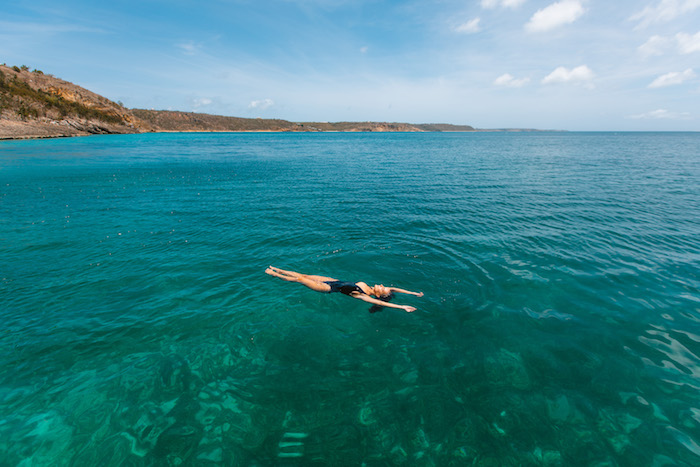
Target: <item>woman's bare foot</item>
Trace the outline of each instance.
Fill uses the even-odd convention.
[[[276,268],[269,266],[265,271],[266,274],[276,277],[282,278],[286,278],[288,277],[276,271]]]

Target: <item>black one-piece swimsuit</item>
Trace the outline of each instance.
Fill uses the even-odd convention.
[[[339,281],[326,281],[325,283],[329,285],[331,289],[328,293],[340,292],[341,293],[350,296],[354,292],[358,292],[364,294],[364,292],[357,284],[353,282]]]

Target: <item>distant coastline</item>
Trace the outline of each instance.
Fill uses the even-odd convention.
[[[419,124],[391,122],[295,122],[279,119],[245,118],[189,112],[164,110],[129,109],[91,91],[38,70],[31,70],[27,67],[7,66],[3,64],[0,68],[0,140],[55,138],[103,134],[133,134],[155,132],[465,132],[488,131],[538,131],[534,130],[484,130],[465,125],[427,123]]]
[[[478,131],[474,128],[466,125],[434,124],[417,124],[389,122],[294,122],[278,119],[245,118],[214,115],[190,112],[157,110],[131,109],[132,114],[157,132],[239,132],[243,131],[282,132],[414,132],[437,131]]]

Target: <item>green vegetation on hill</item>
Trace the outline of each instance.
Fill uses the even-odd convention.
[[[439,124],[416,124],[417,127],[424,131],[433,132],[454,132],[475,131],[474,127],[467,125],[440,124]]]
[[[228,132],[245,131],[305,131],[298,124],[284,120],[276,119],[257,119],[212,115],[200,113],[158,110],[131,109],[132,114],[140,120],[161,131],[197,131],[201,132],[212,131]]]
[[[92,108],[76,101],[70,101],[55,93],[48,92],[41,89],[34,89],[24,80],[18,79],[18,74],[10,78],[0,69],[0,111],[14,111],[23,121],[31,118],[36,119],[40,117],[57,117],[61,119],[68,117],[75,117],[90,120],[99,120],[107,123],[120,124],[125,123],[120,116],[101,109]],[[23,66],[22,68],[14,71],[25,71],[29,69]],[[44,74],[36,69],[33,73]]]

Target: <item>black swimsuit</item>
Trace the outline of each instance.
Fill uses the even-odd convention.
[[[330,287],[329,293],[339,292],[346,295],[351,296],[353,292],[365,293],[357,284],[353,282],[339,281],[326,281],[325,283],[329,285]]]

